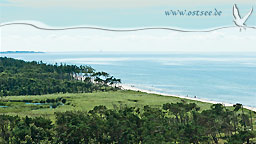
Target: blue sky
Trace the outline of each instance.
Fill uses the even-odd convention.
[[[247,26],[256,26],[256,6],[255,0],[196,0],[134,0],[0,0],[0,19],[1,23],[8,22],[14,22],[20,20],[25,20],[42,27],[44,27],[43,23],[48,25],[57,27],[82,25],[115,28],[152,27],[168,27],[173,28],[198,30],[226,26],[234,26],[233,22],[232,7],[236,3],[242,16],[246,15],[254,6],[254,12],[247,22]],[[9,26],[1,27],[2,38],[0,42],[0,51],[10,51],[21,50],[53,52],[64,51],[168,51],[172,52],[176,51],[187,52],[256,52],[255,45],[256,37],[256,33],[255,29],[249,28],[240,32],[238,27],[229,28],[207,33],[198,33],[194,32],[190,33],[186,33],[171,31],[153,30],[119,33],[95,30],[86,30],[46,31],[40,30],[24,25]],[[204,11],[215,10],[222,11],[222,15],[209,17],[203,16],[194,17],[176,16],[165,16],[165,11],[172,10],[199,10]]]
[[[254,26],[256,25],[256,3],[251,0],[227,0],[224,2],[220,0],[210,1],[196,0],[191,3],[193,1],[187,0],[172,1],[170,0],[92,0],[19,0],[1,0],[0,4],[1,8],[1,22],[10,22],[18,20],[30,20],[39,21],[51,26],[64,26],[87,25],[91,25],[105,27],[127,28],[132,27],[152,27],[156,26],[175,27],[186,29],[201,29],[233,25],[232,7],[234,3],[237,3],[242,16],[244,15],[253,7],[255,8],[254,13],[247,22],[247,25]],[[216,9],[222,12],[222,16],[213,17],[208,17],[170,16],[166,16],[164,12],[168,10],[209,10],[207,11]]]

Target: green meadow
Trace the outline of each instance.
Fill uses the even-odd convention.
[[[117,91],[100,92],[86,93],[73,93],[57,94],[53,94],[29,96],[8,96],[0,98],[0,106],[8,106],[0,108],[0,114],[14,115],[23,116],[21,117],[28,116],[33,117],[42,116],[54,120],[54,112],[77,111],[87,111],[91,110],[96,106],[103,105],[111,109],[115,107],[125,106],[132,107],[136,106],[137,107],[142,107],[146,105],[150,105],[152,107],[157,107],[161,108],[163,104],[170,103],[184,102],[189,103],[194,103],[198,105],[202,110],[209,109],[212,104],[203,102],[184,99],[176,97],[157,95],[159,94],[151,94],[143,92],[138,91],[124,90]],[[38,104],[35,103],[40,103],[40,101],[45,101],[48,99],[64,99],[66,100],[65,104],[57,106],[56,108],[51,108],[52,103]],[[29,104],[26,103],[29,101]],[[231,107],[228,108],[231,109]]]
[[[160,107],[166,103],[174,103],[183,101],[183,99],[175,97],[156,95],[158,94],[150,94],[142,92],[132,91],[130,90],[124,91],[119,90],[119,91],[100,92],[86,93],[76,93],[54,94],[43,95],[29,96],[9,96],[0,98],[0,105],[8,107],[0,108],[0,113],[3,114],[25,116],[29,116],[33,117],[40,116],[48,117],[52,119],[54,116],[54,112],[62,112],[75,110],[78,111],[88,111],[99,105],[103,105],[110,109],[116,106],[125,106],[131,107],[135,106],[138,107],[142,107],[148,105],[155,107]],[[52,99],[57,99],[59,98],[66,99],[65,105],[60,105],[55,108],[50,108],[51,104],[52,103],[40,104],[37,105],[32,103],[38,103],[43,100]],[[186,102],[191,103],[195,103],[203,109],[207,109],[210,108],[211,104],[202,102],[189,100],[185,100]],[[30,104],[27,104],[23,101],[30,101]]]

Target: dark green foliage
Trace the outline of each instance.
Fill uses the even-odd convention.
[[[56,124],[57,125],[56,130],[57,133],[56,138],[57,143],[72,143],[76,144],[81,143],[88,143],[91,132],[89,130],[89,122],[90,118],[89,118],[88,114],[81,112],[67,112],[65,113],[57,113],[56,116],[57,119]]]
[[[52,122],[49,120],[45,119],[41,117],[33,118],[27,118],[29,117],[22,118],[4,115],[0,115],[0,143],[7,144],[11,143],[12,144],[29,143],[33,143],[33,144],[37,143],[50,142],[54,140],[52,139],[54,134]]]
[[[66,103],[66,99],[62,99],[61,101],[64,105]]]
[[[164,104],[162,109],[148,106],[141,108],[121,106],[114,109],[108,109],[104,106],[97,106],[92,110],[88,112],[73,111],[69,111],[62,113],[55,113],[56,121],[54,126],[51,121],[41,117],[33,118],[26,117],[22,118],[15,116],[0,115],[0,143],[21,144],[19,143],[34,144],[40,143],[73,144],[102,143],[178,143],[187,144],[191,143],[195,144],[202,143],[231,143],[229,144],[251,143],[255,142],[256,136],[256,132],[251,129],[252,123],[248,122],[248,114],[237,114],[238,112],[242,112],[243,107],[241,106],[238,110],[235,106],[233,110],[227,110],[222,104],[216,104],[212,105],[211,109],[198,112],[199,109],[195,103],[187,104],[184,102],[180,103]],[[236,123],[236,121],[240,121],[240,123]]]
[[[28,62],[24,62],[26,61],[11,59],[13,58],[0,57],[0,96],[21,95],[38,95],[56,93],[67,93],[90,92],[100,90],[104,91],[109,90],[113,90],[117,89],[116,84],[121,82],[120,79],[117,79],[105,72],[96,72],[92,67],[88,66],[84,66],[68,65],[64,64],[56,65],[46,64],[42,62],[34,62],[36,61]],[[110,85],[116,86],[111,88]]]

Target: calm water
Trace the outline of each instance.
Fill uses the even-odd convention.
[[[84,65],[90,65],[98,71],[105,71],[121,79],[124,84],[133,85],[138,88],[177,95],[187,95],[191,97],[197,96],[199,98],[223,102],[236,103],[238,102],[248,106],[256,107],[256,53],[213,53],[209,54],[205,53],[197,54],[171,53],[173,54],[158,54],[110,53],[91,53],[81,52],[79,53],[51,53],[29,54],[1,54],[1,56],[5,56],[30,61],[35,60],[50,63],[61,62],[69,64]]]

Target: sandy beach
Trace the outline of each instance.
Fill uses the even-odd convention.
[[[146,90],[137,88],[135,87],[136,86],[123,84],[121,85],[124,90],[128,90],[139,91],[151,94],[156,94],[164,96],[168,96],[177,97],[185,99],[193,100],[198,101],[209,103],[215,104],[219,103],[224,105],[225,106],[231,106],[235,105],[231,103],[226,103],[214,101],[198,98],[194,98],[185,96],[181,96],[169,94],[157,92],[155,91]],[[256,108],[255,107],[243,106],[245,108],[253,111],[256,112]]]

